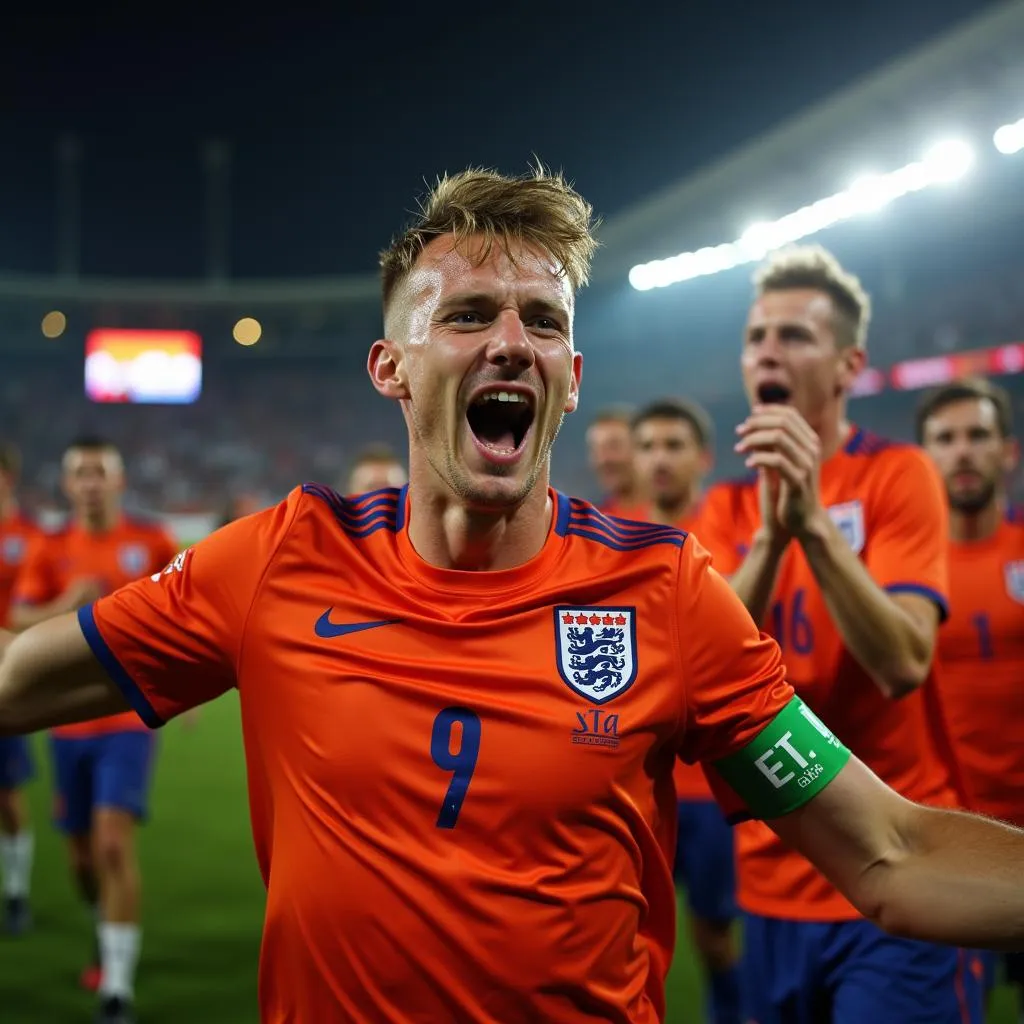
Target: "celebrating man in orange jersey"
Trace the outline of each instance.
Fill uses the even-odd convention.
[[[757,275],[757,297],[747,317],[741,366],[752,413],[738,429],[737,451],[744,455],[752,477],[710,489],[695,530],[754,618],[780,644],[793,688],[880,778],[909,799],[938,807],[959,803],[949,771],[948,740],[940,730],[932,668],[936,630],[946,611],[946,513],[938,475],[921,449],[885,443],[848,422],[845,395],[864,364],[869,302],[859,283],[825,251],[810,246],[778,253]],[[764,824],[751,822],[738,829],[739,903],[745,914],[742,977],[750,1017],[759,1024],[859,1023],[892,1024],[958,1024],[981,1016],[981,992],[958,949],[882,934],[823,863],[823,873]]]
[[[664,980],[675,936],[670,862],[674,757],[713,764],[732,814],[745,805],[821,866],[862,911],[895,932],[983,947],[1024,944],[1024,832],[986,819],[923,808],[900,797],[863,766],[791,691],[776,643],[760,634],[742,604],[694,540],[675,528],[614,520],[549,488],[550,451],[563,417],[577,406],[582,363],[573,341],[574,306],[593,252],[589,205],[559,177],[540,171],[520,179],[475,169],[440,181],[416,220],[382,255],[385,334],[369,351],[372,386],[402,409],[410,434],[409,488],[349,500],[317,484],[298,488],[276,508],[236,521],[172,561],[163,572],[7,641],[0,667],[0,732],[15,733],[135,707],[152,726],[237,686],[242,704],[255,846],[268,893],[260,976],[261,1017],[265,1024],[406,1021],[655,1022],[664,1019]]]
[[[589,466],[596,477],[604,495],[599,509],[608,515],[628,518],[635,516],[643,501],[634,466],[634,454],[631,434],[632,412],[627,406],[600,409],[587,428],[586,441]]]
[[[732,831],[712,793],[701,766],[678,760],[674,774],[678,813],[674,876],[685,890],[689,906],[692,938],[708,976],[709,1020],[714,1024],[742,1024],[735,932],[735,861]],[[712,423],[706,412],[695,403],[668,399],[648,404],[633,419],[633,441],[636,477],[644,492],[650,496],[650,504],[640,510],[636,518],[689,530],[700,502],[702,481],[712,464]]]
[[[92,714],[75,717],[99,719],[54,729],[52,740],[58,826],[66,833],[73,872],[83,898],[96,910],[98,962],[84,972],[83,985],[100,990],[99,1021],[119,1024],[130,1020],[134,973],[139,951],[139,877],[133,835],[136,823],[145,816],[153,753],[153,735],[133,710],[102,719]],[[159,572],[175,554],[174,543],[162,527],[131,520],[120,512],[124,468],[117,448],[101,439],[84,437],[68,447],[63,460],[64,488],[72,509],[72,522],[58,534],[40,536],[31,546],[16,585],[11,619],[19,629],[67,614],[141,576]]]
[[[34,844],[27,809],[21,790],[34,773],[34,767],[28,742],[24,737],[0,738],[0,876],[3,888],[3,927],[8,934],[19,935],[28,929],[30,922],[29,894]],[[35,526],[19,512],[16,496],[16,486],[20,468],[20,454],[14,445],[4,442],[0,447],[0,626],[7,625],[15,579],[23,563],[28,544],[38,532]]]
[[[1019,740],[1024,724],[1024,521],[1008,506],[1005,477],[1016,465],[1018,451],[1012,435],[1012,404],[1007,392],[982,379],[957,382],[928,393],[918,408],[917,433],[944,480],[950,509],[949,559],[950,616],[939,635],[940,689],[966,787],[974,809],[1024,827],[1024,745]],[[1024,963],[1018,954],[1006,956],[1007,977],[1021,992],[1021,1004],[1024,1008]],[[993,983],[994,958],[988,958],[987,982]]]

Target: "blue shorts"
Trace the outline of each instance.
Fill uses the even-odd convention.
[[[984,1021],[982,973],[975,952],[890,936],[866,919],[835,923],[787,921],[745,914],[741,978],[747,1018],[754,1024],[980,1024]]]
[[[109,808],[127,811],[142,821],[146,816],[156,738],[151,732],[125,731],[84,738],[53,737],[51,741],[54,769],[55,801],[55,824],[69,835],[85,835],[91,830],[93,810],[97,808]]]
[[[674,875],[677,883],[685,888],[689,907],[693,915],[711,923],[729,924],[737,915],[735,900],[736,872],[733,832],[716,801],[679,801]]]
[[[28,739],[24,736],[0,738],[0,791],[18,789],[35,775],[34,764]]]

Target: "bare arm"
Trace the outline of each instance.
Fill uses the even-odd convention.
[[[800,543],[845,646],[887,697],[898,699],[923,684],[930,670],[939,616],[938,607],[928,598],[915,594],[889,595],[877,584],[822,505],[819,482],[821,453],[820,440],[795,409],[783,407],[757,407],[738,429],[742,436],[735,450],[748,453],[747,465],[762,472],[776,472],[780,481],[778,497],[762,503],[762,521],[775,523]],[[889,484],[906,499],[890,498],[915,512],[910,521],[891,519],[888,530],[909,537],[918,549],[941,543],[944,533],[942,516],[917,515],[921,508],[941,507],[944,500],[934,473],[923,468],[926,462],[908,462]],[[907,554],[902,546],[891,557],[904,562]]]
[[[733,590],[744,604],[755,623],[762,624],[767,614],[776,583],[781,559],[787,543],[762,528],[756,532],[749,552],[740,567],[728,579]]]
[[[87,720],[131,709],[120,690],[94,656],[73,613],[68,613],[40,624],[16,636],[5,632],[0,635],[0,735],[27,734],[47,727]]]
[[[926,680],[931,666],[939,620],[939,610],[931,599],[915,594],[890,595],[879,586],[828,515],[823,513],[814,517],[799,537],[810,567],[821,589],[831,616],[847,649],[888,697],[897,698],[913,691]]]
[[[1024,830],[963,812],[925,808],[905,800],[884,784],[857,759],[852,757],[833,782],[803,807],[768,823],[783,841],[806,856],[846,895],[859,911],[888,932],[905,937],[960,946],[1015,950],[1024,949]]]

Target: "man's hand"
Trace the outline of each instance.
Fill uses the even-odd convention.
[[[758,405],[753,408],[749,417],[736,428],[740,438],[733,450],[746,456],[746,467],[759,470],[763,523],[774,534],[799,537],[821,512],[819,489],[820,461],[820,443],[816,434],[794,408],[778,405]]]

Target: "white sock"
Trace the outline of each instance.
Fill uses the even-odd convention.
[[[3,877],[3,895],[8,898],[23,898],[28,897],[34,848],[33,834],[26,830],[14,836],[0,835],[0,867]]]
[[[130,1000],[133,995],[135,971],[141,944],[141,929],[136,924],[121,924],[99,923],[98,928],[101,956],[102,977],[100,995]]]

